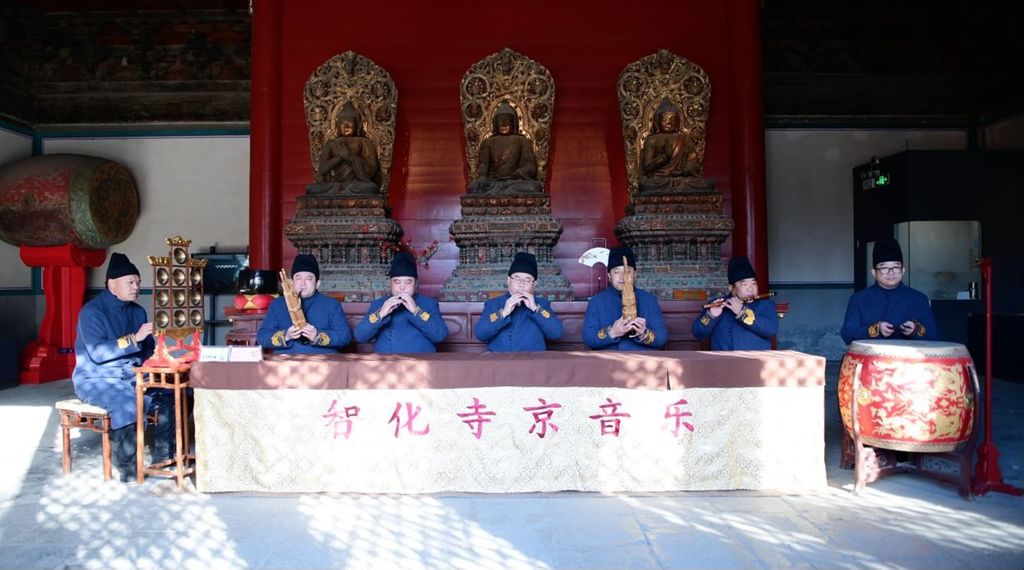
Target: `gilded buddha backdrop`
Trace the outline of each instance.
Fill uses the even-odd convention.
[[[565,226],[553,255],[580,298],[589,294],[590,270],[575,260],[600,237],[614,245],[614,229],[628,202],[628,185],[616,87],[618,76],[629,63],[665,48],[694,62],[706,71],[713,88],[708,122],[703,175],[713,179],[723,195],[724,212],[737,220],[737,231],[723,246],[722,256],[747,252],[765,233],[764,223],[749,215],[746,197],[737,202],[735,192],[763,192],[763,149],[758,164],[742,164],[763,142],[762,116],[751,107],[760,104],[760,66],[750,62],[759,58],[757,29],[737,29],[736,21],[756,21],[757,2],[746,0],[710,3],[695,0],[618,3],[557,3],[529,0],[513,5],[475,2],[427,3],[405,0],[388,3],[347,3],[343,8],[330,0],[311,0],[283,5],[282,44],[281,205],[277,214],[285,221],[294,218],[296,202],[309,182],[310,149],[301,96],[310,71],[335,54],[351,50],[367,56],[390,73],[400,94],[388,203],[391,213],[417,248],[438,240],[441,246],[420,278],[424,293],[436,295],[457,264],[458,252],[447,231],[460,214],[459,200],[468,186],[459,86],[464,71],[474,62],[507,46],[542,63],[550,70],[558,91],[546,175],[546,190],[551,196],[552,212]],[[296,251],[282,235],[282,266],[289,266]],[[755,170],[753,178],[734,185],[746,168]]]

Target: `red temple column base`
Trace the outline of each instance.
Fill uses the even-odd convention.
[[[96,267],[102,264],[106,257],[106,250],[82,249],[70,244],[46,247],[20,246],[20,257],[25,264],[31,267],[42,267],[42,277],[46,306],[38,337],[25,348],[21,355],[21,368],[19,382],[23,384],[36,384],[69,378],[75,366],[74,346],[78,316],[82,307],[86,281],[86,267]]]

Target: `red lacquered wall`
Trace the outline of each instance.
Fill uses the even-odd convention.
[[[598,237],[615,245],[614,226],[623,215],[627,199],[624,153],[617,105],[616,80],[626,64],[665,48],[702,66],[711,78],[712,94],[704,175],[713,178],[724,195],[727,214],[739,199],[747,212],[748,195],[732,196],[733,186],[763,196],[763,155],[751,163],[749,139],[763,139],[762,119],[732,99],[733,83],[743,81],[742,97],[760,99],[760,77],[745,78],[747,68],[759,73],[760,65],[735,59],[757,57],[758,5],[752,0],[713,3],[695,0],[614,2],[555,2],[536,0],[513,2],[425,2],[413,0],[338,3],[332,0],[305,0],[281,5],[280,224],[294,217],[296,201],[312,178],[302,94],[311,71],[331,57],[352,49],[389,71],[398,89],[397,133],[389,198],[392,214],[418,247],[436,239],[443,244],[421,276],[421,291],[435,296],[456,265],[458,252],[447,231],[452,221],[461,217],[459,199],[468,185],[458,86],[465,71],[475,62],[507,46],[548,67],[556,83],[556,96],[547,190],[552,198],[552,212],[565,227],[555,253],[559,264],[581,299],[589,295],[590,271],[575,260]],[[726,245],[725,254],[744,253],[757,257],[756,245],[765,243],[757,212],[751,213]],[[282,266],[289,267],[296,251],[282,234]],[[766,260],[753,260],[767,282]],[[733,154],[749,164],[737,169]],[[734,184],[736,175],[745,177],[741,185]],[[738,29],[729,22],[744,21]]]

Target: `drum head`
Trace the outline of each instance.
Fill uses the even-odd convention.
[[[970,358],[969,352],[964,345],[957,343],[937,341],[897,340],[874,340],[860,340],[850,343],[847,352],[852,354],[884,356],[903,358]]]

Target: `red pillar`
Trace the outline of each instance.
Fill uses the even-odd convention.
[[[82,307],[85,290],[86,267],[96,267],[102,264],[106,257],[106,250],[82,249],[70,244],[46,247],[20,246],[20,257],[25,264],[31,267],[41,267],[46,306],[38,337],[21,352],[20,384],[36,384],[49,381],[70,378],[75,366],[75,356],[74,349],[78,317]]]
[[[731,87],[730,91],[731,141],[730,153],[732,213],[736,226],[733,236],[733,255],[745,255],[749,257],[763,287],[767,287],[769,280],[768,269],[763,104],[760,21],[760,9],[758,0],[730,0],[730,53]]]
[[[250,143],[249,261],[250,269],[278,270],[281,266],[282,258],[281,238],[282,224],[280,209],[281,197],[281,85],[282,81],[281,58],[282,30],[281,25],[282,13],[281,0],[252,0],[252,53],[251,76]]]

